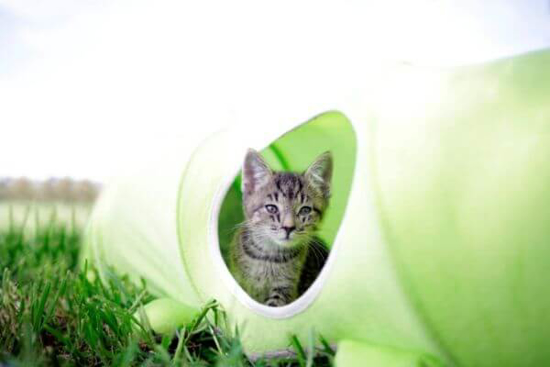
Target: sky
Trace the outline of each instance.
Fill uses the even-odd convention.
[[[176,144],[188,134],[202,136],[236,122],[250,105],[260,106],[267,101],[281,99],[281,105],[312,101],[352,90],[366,64],[373,59],[408,62],[436,67],[476,63],[550,46],[550,0],[454,1],[417,0],[359,1],[286,1],[268,2],[241,0],[230,1],[120,0],[0,0],[0,177],[26,176],[37,179],[68,176],[104,181],[116,175],[120,167],[128,163],[145,161],[165,144]]]

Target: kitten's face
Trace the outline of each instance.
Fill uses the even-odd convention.
[[[313,235],[328,204],[330,181],[332,169],[332,159],[330,153],[323,154],[302,174],[287,172],[272,172],[259,154],[253,151],[248,152],[243,168],[243,202],[246,216],[249,227],[260,240],[281,246],[290,247],[298,245]]]

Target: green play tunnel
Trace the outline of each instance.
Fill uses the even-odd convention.
[[[550,227],[550,51],[542,51],[485,64],[451,69],[392,66],[365,72],[365,88],[339,100],[285,110],[283,106],[224,131],[203,138],[203,143],[191,152],[189,145],[199,137],[191,135],[179,146],[161,153],[157,161],[122,175],[105,189],[90,220],[83,255],[104,273],[108,264],[137,280],[144,278],[153,294],[196,308],[212,297],[223,305],[233,326],[238,325],[246,352],[256,353],[285,348],[292,333],[307,341],[312,326],[329,341],[341,344],[336,361],[342,365],[373,365],[542,366],[550,363]],[[238,174],[247,147],[261,150],[271,165],[277,169],[303,170],[316,155],[330,149],[334,156],[333,197],[320,235],[332,247],[328,262],[316,282],[304,295],[290,305],[274,309],[255,302],[235,282],[222,259],[236,224],[242,219]],[[167,306],[165,315],[179,315]]]

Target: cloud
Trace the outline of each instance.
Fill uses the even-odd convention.
[[[374,59],[406,60],[426,64],[444,65],[474,62],[548,45],[550,30],[547,14],[542,11],[546,1],[535,1],[526,6],[521,2],[507,1],[481,6],[474,2],[440,3],[426,0],[415,2],[400,1],[374,2],[281,1],[274,3],[242,0],[230,1],[158,1],[124,0],[99,2],[78,0],[0,0],[0,7],[8,10],[22,21],[15,26],[17,38],[9,41],[25,48],[27,57],[21,67],[0,74],[0,123],[6,140],[0,147],[0,175],[30,175],[34,177],[69,175],[102,180],[117,173],[119,165],[142,159],[169,142],[176,143],[181,135],[203,135],[243,116],[251,108],[268,112],[274,105],[284,108],[337,99],[365,82],[362,77],[365,66]]]
[[[46,1],[38,0],[0,0],[0,7],[28,23],[57,25],[61,22],[66,21],[79,12],[88,11],[108,4],[111,1],[105,0],[50,0]]]

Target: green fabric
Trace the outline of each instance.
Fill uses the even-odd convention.
[[[85,259],[99,268],[102,278],[111,266],[118,272],[128,274],[138,285],[143,278],[152,293],[160,297],[171,298],[191,306],[200,307],[201,302],[197,296],[182,264],[177,235],[176,220],[177,196],[181,175],[190,154],[182,154],[179,147],[163,152],[167,155],[141,168],[121,169],[120,176],[103,190],[90,218],[85,236],[84,249],[81,254],[83,264]]]
[[[137,310],[135,317],[137,318],[144,324],[150,326],[156,333],[165,334],[174,332],[179,327],[189,324],[198,315],[200,310],[169,298],[160,298],[152,301],[143,307],[143,310]]]
[[[291,333],[307,339],[310,326],[330,340],[338,340],[343,337],[372,338],[401,347],[425,348],[431,351],[435,348],[404,297],[393,271],[390,259],[376,228],[375,209],[365,186],[369,184],[368,144],[355,145],[355,134],[347,118],[339,112],[328,112],[310,120],[280,137],[267,134],[262,130],[249,130],[244,140],[240,131],[226,131],[208,138],[195,153],[183,176],[179,200],[179,233],[184,265],[201,299],[215,298],[224,306],[232,323],[238,325],[248,350],[252,352],[286,348]],[[334,156],[335,178],[330,212],[327,212],[323,228],[336,228],[347,205],[346,221],[340,224],[337,259],[331,265],[331,275],[313,304],[302,312],[284,319],[267,317],[252,310],[236,298],[234,289],[220,278],[228,271],[226,267],[220,268],[214,264],[209,248],[209,229],[213,206],[216,201],[224,182],[228,180],[232,191],[237,186],[231,183],[238,172],[247,148],[269,146],[274,142],[287,161],[290,169],[303,170],[318,154],[330,148]],[[358,159],[355,169],[355,196],[346,202],[354,161],[354,151],[357,159],[362,158],[362,165]],[[266,158],[277,170],[277,157],[267,149]],[[325,239],[332,244],[331,237],[325,234]],[[240,211],[240,205],[232,210]],[[299,155],[296,149],[302,149]]]
[[[432,73],[425,78],[436,81],[420,94],[427,99],[406,110],[406,123],[400,112],[387,109],[379,113],[375,131],[374,168],[378,183],[377,194],[384,227],[401,280],[423,321],[458,365],[541,366],[550,364],[550,294],[547,290],[550,278],[550,53],[546,51],[501,61],[486,66],[463,68],[451,73]]]
[[[288,110],[274,102],[273,110],[249,118],[246,123],[208,137],[193,153],[188,148],[198,137],[192,135],[169,153],[159,152],[159,161],[126,174],[107,187],[92,215],[82,256],[106,271],[109,265],[137,280],[143,277],[154,294],[196,307],[214,297],[225,307],[232,327],[238,324],[245,349],[251,353],[286,348],[290,333],[307,340],[312,326],[330,342],[350,340],[396,351],[416,351],[433,356],[447,365],[470,366],[550,365],[550,296],[546,290],[550,280],[550,110],[550,50],[480,65],[442,70],[407,66],[366,69],[365,88],[337,102]],[[303,297],[294,303],[302,308],[286,314],[267,313],[248,302],[214,249],[218,239],[223,250],[240,218],[239,168],[247,148],[260,149],[274,168],[304,169],[318,153],[331,149],[335,157],[334,195],[321,234],[331,246],[331,256],[307,303]],[[341,357],[373,353],[350,347]],[[304,118],[335,107],[340,111],[325,112],[300,125]]]
[[[367,343],[355,342],[357,341],[344,340],[338,344],[338,349],[335,360],[335,367],[362,367],[369,366],[392,367],[441,367],[444,365],[435,358],[425,353],[407,351],[380,346],[374,346]]]

